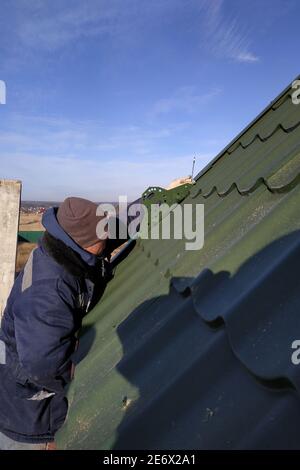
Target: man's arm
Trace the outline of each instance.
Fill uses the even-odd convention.
[[[71,370],[71,362],[70,358],[74,350],[75,344],[75,333],[74,314],[72,306],[72,297],[68,292],[64,283],[60,279],[48,281],[46,285],[41,281],[34,284],[24,292],[14,304],[15,334],[20,365],[29,381],[38,386],[54,392],[59,392],[63,390],[64,382],[61,375]]]
[[[121,215],[117,207],[116,213],[116,217],[111,218],[114,219],[114,223],[116,227],[116,234],[118,235],[116,239],[112,239],[108,238],[107,243],[106,250],[105,250],[109,257],[114,251],[126,242],[130,238],[128,230],[130,223],[137,218],[141,218],[140,214],[134,215],[129,215],[130,207],[134,205],[142,204],[142,199],[140,198],[127,205],[127,225],[125,225],[123,221],[125,218],[125,214]],[[119,237],[120,232],[121,233],[125,234],[125,238]],[[138,224],[137,230],[139,230],[139,226]]]

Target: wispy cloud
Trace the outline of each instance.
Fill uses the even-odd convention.
[[[27,67],[29,63],[31,67],[40,67],[42,63],[48,67],[52,60],[56,62],[63,59],[64,53],[68,54],[73,46],[72,54],[75,55],[86,48],[90,40],[98,41],[99,50],[104,41],[114,39],[122,44],[126,43],[131,27],[134,32],[133,18],[128,22],[128,9],[123,6],[119,0],[61,0],[57,1],[49,0],[37,0],[33,1],[23,0],[2,0],[6,3],[1,5],[0,28],[0,41],[1,45],[0,66],[2,70],[15,71]]]
[[[186,129],[187,123],[179,123],[165,127],[128,125],[122,126],[109,126],[97,121],[76,121],[53,117],[14,115],[1,132],[0,139],[1,176],[8,178],[17,178],[23,181],[24,197],[28,199],[60,199],[72,193],[95,199],[113,200],[120,193],[127,193],[131,199],[138,197],[149,184],[167,185],[171,179],[186,175],[190,170],[192,156],[171,150],[174,138]],[[204,155],[203,166],[212,155]]]
[[[146,159],[133,161],[126,159],[108,159],[100,158],[96,160],[89,158],[80,161],[74,157],[62,157],[50,155],[39,156],[24,152],[9,154],[9,160],[1,161],[1,172],[4,177],[21,179],[23,184],[23,199],[28,200],[36,199],[43,200],[61,200],[66,197],[72,195],[90,198],[99,201],[114,201],[121,195],[126,194],[131,201],[137,198],[149,186],[154,184],[164,187],[179,175],[184,176],[189,172],[192,160],[192,155],[184,155],[176,157],[169,155],[154,155],[158,160],[153,164],[153,154]],[[203,166],[211,159],[211,155],[198,155],[198,164]],[[47,175],[47,184],[42,180],[43,175]]]
[[[160,145],[187,130],[189,123],[184,121],[164,126],[152,125],[141,126],[132,124],[122,125],[109,125],[97,120],[73,120],[58,118],[54,116],[28,116],[16,113],[11,115],[6,125],[2,129],[0,136],[1,153],[18,149],[40,155],[53,153],[53,157],[59,155],[76,155],[80,158],[90,157],[95,158],[104,156],[117,157],[121,154],[128,154],[137,158],[151,153]]]
[[[143,0],[91,0],[1,0],[0,31],[0,70],[9,72],[43,67],[51,68],[54,63],[63,64],[65,58],[75,57],[94,47],[94,63],[105,60],[107,64],[119,58],[121,63],[125,55],[130,57],[129,51],[140,49],[146,40],[152,41],[152,27],[163,26],[167,18],[169,23],[184,6],[181,0],[166,0],[162,2]]]
[[[5,1],[0,19],[0,36],[2,52],[2,61],[9,63],[11,68],[16,68],[27,63],[29,59],[33,61],[50,54],[56,54],[71,45],[75,45],[74,53],[85,48],[89,38],[98,41],[99,47],[107,40],[115,41],[116,51],[125,47],[136,48],[143,40],[147,31],[151,37],[151,28],[168,21],[176,21],[177,15],[184,15],[186,9],[183,0],[164,0],[164,2],[153,2],[138,0],[127,0],[125,6],[123,0],[62,0],[55,2],[51,0],[38,0],[34,1],[22,0]],[[253,63],[260,59],[251,49],[250,33],[244,30],[245,20],[238,13],[229,18],[224,0],[190,0],[189,5],[194,19],[198,17],[202,38],[202,45],[204,49],[208,49],[217,57],[235,60],[240,62]]]
[[[242,52],[236,55],[236,60],[242,62],[247,62],[251,63],[254,62],[258,62],[259,60],[258,56],[256,56],[250,52]]]
[[[47,1],[41,3],[37,2],[25,3],[22,10],[23,20],[18,24],[17,31],[18,36],[23,45],[38,49],[55,50],[63,47],[67,44],[80,38],[111,33],[116,27],[115,19],[116,13],[113,1],[112,3],[99,0],[80,2],[76,0],[72,0],[66,3],[61,1],[59,8],[55,8],[51,2]]]
[[[181,87],[177,90],[170,96],[166,98],[160,99],[154,104],[153,109],[153,115],[166,114],[175,111],[182,111],[190,113],[198,110],[204,105],[220,94],[223,91],[219,88],[215,88],[210,91],[206,93],[201,93],[193,86],[184,86],[186,87]]]
[[[60,0],[56,2],[52,0],[9,0],[9,21],[15,42],[19,42],[23,49],[28,48],[47,51],[55,51],[79,40],[91,37],[117,36],[121,35],[124,41],[128,35],[143,31],[150,20],[155,22],[165,15],[174,13],[174,8],[180,6],[182,0],[166,0],[162,2],[152,2],[137,0],[127,0],[125,5],[124,0]],[[0,23],[4,27],[7,20],[6,14]]]
[[[202,23],[203,33],[203,46],[209,49],[216,57],[221,58],[230,59],[238,62],[251,63],[259,62],[259,58],[254,52],[250,50],[251,44],[250,34],[245,28],[245,19],[241,17],[238,13],[231,17],[226,15],[225,4],[224,0],[202,0],[201,6],[201,10],[204,14],[204,20]]]

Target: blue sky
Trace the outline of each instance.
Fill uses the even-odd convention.
[[[0,106],[0,159],[1,177],[22,179],[23,185],[23,199],[60,200],[71,194],[98,200],[115,200],[119,194],[127,194],[130,200],[136,197],[150,185],[166,185],[174,178],[191,173],[192,159],[196,155],[196,173],[204,166],[278,94],[298,75],[300,1],[295,0],[174,0],[1,0],[0,35],[0,79],[7,83],[7,103]]]

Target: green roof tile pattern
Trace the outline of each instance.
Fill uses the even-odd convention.
[[[285,448],[300,448],[297,431],[300,415],[300,369],[291,363],[291,345],[300,330],[300,296],[299,292],[300,256],[300,184],[300,106],[292,103],[290,86],[200,175],[181,204],[205,204],[205,242],[202,250],[186,251],[185,240],[138,240],[133,249],[118,266],[99,303],[85,318],[81,333],[75,378],[68,392],[70,408],[67,420],[57,437],[58,447],[65,449],[182,449]]]

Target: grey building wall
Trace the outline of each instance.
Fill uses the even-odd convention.
[[[18,231],[20,205],[21,187],[21,182],[13,180],[0,180],[0,319],[2,315],[6,304],[6,302],[14,281],[16,260],[16,255]]]

